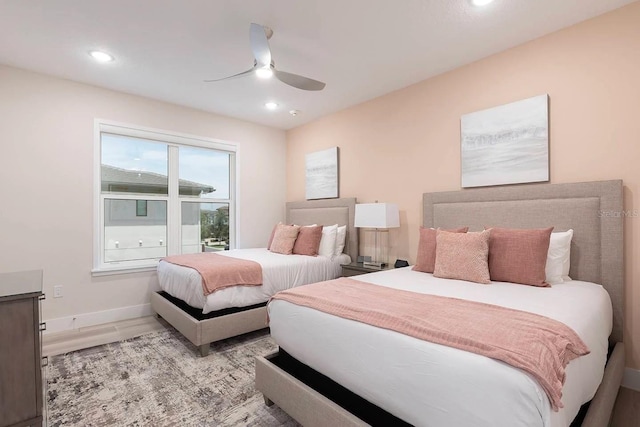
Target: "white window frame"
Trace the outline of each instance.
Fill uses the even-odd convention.
[[[132,125],[101,119],[95,119],[94,124],[94,260],[92,274],[95,276],[156,270],[159,259],[113,262],[105,263],[103,258],[104,254],[104,199],[128,199],[137,200],[141,199],[141,194],[131,194],[103,195],[101,189],[101,133],[108,133],[157,141],[168,145],[168,195],[144,194],[144,200],[159,200],[167,202],[167,255],[175,255],[181,252],[181,202],[202,203],[229,203],[229,223],[230,249],[235,248],[237,240],[237,217],[236,201],[237,163],[238,145],[231,142],[163,130]],[[177,154],[180,146],[204,148],[222,151],[230,154],[229,181],[229,199],[219,199],[180,197],[178,190],[179,163]]]

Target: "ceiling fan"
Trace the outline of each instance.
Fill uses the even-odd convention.
[[[251,23],[250,30],[250,42],[254,57],[254,66],[249,70],[230,76],[218,79],[208,80],[203,80],[206,82],[215,82],[243,76],[250,74],[255,72],[259,77],[266,78],[273,76],[284,83],[302,90],[315,91],[321,90],[325,87],[325,83],[295,74],[277,70],[271,56],[268,40],[273,35],[273,31],[269,28],[255,23]]]

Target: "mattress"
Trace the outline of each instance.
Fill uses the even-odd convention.
[[[171,295],[184,301],[193,307],[202,309],[204,314],[229,307],[245,307],[267,301],[274,294],[279,291],[302,285],[337,278],[341,273],[341,264],[347,264],[351,262],[350,256],[343,254],[331,258],[322,256],[284,255],[271,252],[265,248],[253,248],[216,252],[221,255],[258,262],[262,266],[263,280],[262,286],[237,286],[220,290],[207,296],[203,295],[202,278],[196,270],[163,261],[158,262],[157,272],[160,288]]]
[[[590,349],[590,354],[571,361],[567,368],[562,400],[564,407],[558,412],[552,411],[548,398],[539,384],[525,372],[499,361],[464,351],[420,340],[392,331],[345,319],[279,300],[272,301],[268,306],[271,333],[278,345],[300,361],[396,416],[416,426],[478,426],[496,427],[537,426],[554,427],[569,426],[582,404],[590,400],[596,392],[603,375],[612,323],[612,310],[609,295],[601,285],[573,280],[547,289],[499,282],[483,285],[463,281],[435,278],[431,274],[416,272],[408,267],[360,276],[356,280],[411,291],[484,302],[535,313],[555,319],[574,329]]]

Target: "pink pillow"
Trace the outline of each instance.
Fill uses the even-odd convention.
[[[488,264],[489,244],[489,238],[490,232],[487,230],[477,233],[457,233],[437,230],[436,242],[437,240],[435,267],[433,273],[435,277],[464,280],[483,284],[487,284],[491,283]]]
[[[293,248],[293,254],[307,255],[312,256],[317,256],[322,234],[323,226],[309,226],[301,227]]]
[[[269,238],[267,246],[267,249],[270,249],[271,247],[272,242],[277,229],[278,225],[282,224],[282,222],[280,222],[274,226],[272,230],[272,232]]]
[[[491,280],[516,283],[542,287],[550,286],[546,282],[545,269],[551,234],[553,227],[542,229],[520,229],[490,228],[489,251],[489,267]]]
[[[436,259],[436,229],[430,228],[420,227],[420,237],[416,265],[413,266],[412,270],[429,273],[433,273]],[[468,231],[468,227],[463,228],[444,230],[445,231],[456,233],[465,233]]]
[[[293,248],[301,226],[278,224],[270,247],[270,251],[287,255],[292,254]]]

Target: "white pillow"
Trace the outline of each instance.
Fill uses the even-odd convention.
[[[344,250],[346,239],[346,225],[344,226],[339,226],[337,229],[336,243],[334,255],[338,256],[342,254]]]
[[[570,264],[570,247],[573,234],[573,230],[571,229],[565,232],[561,232],[551,233],[549,248],[545,269],[546,278],[546,282],[552,285],[561,283],[572,280],[569,276]]]
[[[329,226],[324,226],[323,228],[322,235],[318,251],[319,256],[324,256],[332,258],[334,255],[336,244],[337,228],[338,228],[337,224]]]

